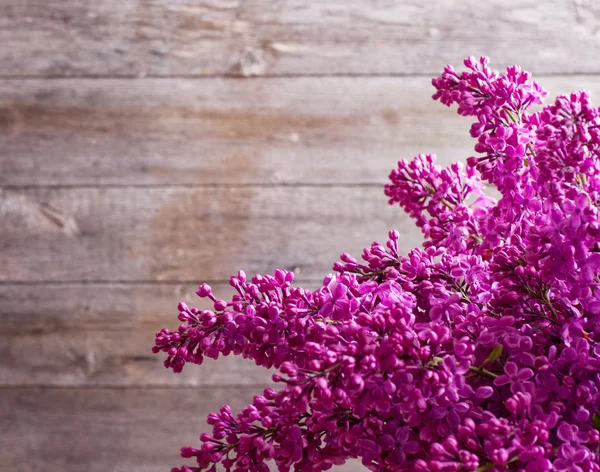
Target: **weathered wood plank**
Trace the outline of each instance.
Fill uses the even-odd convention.
[[[241,81],[233,79],[171,80],[60,80],[0,81],[0,185],[204,184],[383,183],[399,157],[411,157],[421,152],[437,153],[442,164],[470,156],[474,143],[468,134],[469,120],[458,116],[451,110],[429,99],[433,90],[427,78],[293,78]],[[554,94],[567,93],[574,89],[586,88],[600,96],[600,78],[583,76],[545,77],[542,83]]]
[[[164,472],[187,461],[178,456],[180,446],[199,445],[198,437],[201,432],[210,430],[204,422],[207,414],[218,409],[223,403],[230,403],[236,412],[252,401],[253,394],[261,393],[261,387],[183,389],[46,389],[30,388],[0,389],[0,471],[29,472],[35,470],[72,472]],[[355,462],[335,470],[342,472],[356,472],[366,470]]]
[[[219,187],[85,188],[4,190],[0,194],[0,281],[11,282],[62,281],[169,281],[226,280],[241,267],[250,274],[272,272],[276,267],[293,270],[306,280],[321,279],[344,250],[360,256],[363,248],[374,240],[385,240],[389,229],[396,226],[402,233],[402,249],[406,251],[421,243],[420,232],[400,209],[387,206],[381,187],[257,187],[225,188]]]
[[[456,116],[453,111],[431,100],[433,89],[428,78],[326,78],[242,80],[233,79],[173,80],[60,80],[0,81],[0,185],[190,184],[313,183],[382,183],[400,156],[411,157],[420,152],[436,152],[447,161],[467,157],[474,145],[468,134],[469,122]]]
[[[597,30],[600,23],[600,7],[594,2],[583,0],[538,2],[517,0],[480,2],[476,0],[412,1],[331,0],[326,2],[303,0],[211,0],[199,3],[195,0],[101,0],[90,2],[71,0],[4,0],[0,8],[0,41],[5,45],[0,52],[0,74],[27,76],[54,75],[182,75],[341,74],[399,74],[432,73],[448,62],[455,62],[470,54],[488,54],[502,64],[518,62],[540,73],[600,73],[600,65],[588,55],[600,46]]]
[[[180,300],[202,309],[211,308],[209,303],[193,294],[197,286],[189,284],[101,284],[70,284],[66,285],[0,285],[0,386],[39,385],[61,386],[192,385],[197,386],[270,384],[272,371],[257,367],[252,361],[233,356],[222,358],[215,362],[208,358],[202,366],[191,365],[176,375],[162,365],[165,355],[155,355],[150,352],[155,332],[164,327],[176,329],[178,325],[176,305]],[[213,284],[214,292],[223,298],[229,298],[233,289],[227,284]],[[315,283],[301,285],[315,289]]]

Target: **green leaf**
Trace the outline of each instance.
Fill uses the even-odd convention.
[[[494,463],[489,463],[478,467],[475,472],[484,472],[494,467]]]
[[[487,358],[483,363],[483,365],[492,363],[496,360],[502,355],[502,351],[503,351],[502,345],[497,345],[491,352]]]
[[[600,412],[596,412],[593,416],[592,418],[592,422],[595,429],[600,431]]]

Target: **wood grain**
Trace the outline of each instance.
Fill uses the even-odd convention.
[[[182,374],[175,374],[162,365],[165,355],[155,355],[150,352],[156,331],[164,327],[176,329],[179,324],[176,305],[180,300],[202,309],[211,309],[210,304],[194,295],[196,285],[184,284],[78,284],[56,285],[47,284],[38,286],[20,285],[0,285],[0,386],[39,385],[82,386],[173,385],[212,386],[270,384],[272,371],[257,367],[252,361],[233,356],[221,358],[217,361],[207,359],[202,366],[189,365]],[[221,299],[230,297],[233,289],[227,284],[213,284],[213,290]],[[301,286],[315,289],[315,283]]]
[[[399,157],[410,158],[421,152],[436,153],[442,165],[472,155],[474,142],[468,133],[471,120],[457,116],[453,110],[431,100],[432,87],[428,78],[311,78],[261,79],[249,81],[226,79],[186,80],[182,79],[108,80],[1,80],[0,86],[0,185],[159,185],[168,183],[179,185],[206,184],[232,185],[265,184],[383,184]],[[542,83],[553,95],[583,88],[591,90],[594,96],[600,96],[600,81],[597,76],[543,77]]]
[[[489,55],[497,69],[516,62],[544,78],[540,81],[554,95],[582,88],[600,93],[600,65],[591,52],[600,48],[600,6],[594,1],[471,0],[119,0],[3,0],[0,7],[0,292],[0,471],[95,472],[162,472],[185,461],[178,457],[179,446],[197,444],[207,413],[228,402],[238,411],[270,383],[270,372],[232,356],[172,375],[150,351],[156,329],[176,326],[176,302],[204,305],[193,294],[197,282],[208,280],[223,298],[231,291],[224,281],[241,266],[250,273],[269,272],[278,267],[294,270],[307,287],[315,286],[343,250],[359,256],[362,248],[394,227],[401,229],[403,252],[421,243],[420,233],[400,210],[387,207],[381,186],[397,159],[423,152],[437,152],[443,164],[470,156],[473,144],[468,135],[469,122],[431,100],[430,79],[447,63],[459,64],[466,55]],[[356,462],[336,470],[348,472],[365,470]]]
[[[223,281],[242,267],[249,273],[270,273],[277,268],[292,270],[306,280],[318,280],[328,273],[341,252],[347,251],[359,257],[363,248],[375,240],[385,240],[389,229],[397,227],[401,234],[402,251],[407,251],[421,243],[420,232],[400,209],[389,207],[380,187],[260,187],[226,188],[219,187],[94,188],[3,190],[0,200],[0,217],[3,223],[0,228],[0,282],[82,281]]]
[[[71,0],[4,0],[0,9],[0,41],[8,46],[0,50],[0,74],[5,76],[84,75],[90,76],[201,75],[406,74],[432,74],[449,62],[457,62],[469,54],[491,56],[499,64],[518,63],[539,73],[599,73],[600,63],[591,59],[590,52],[599,48],[600,9],[596,2],[585,0],[539,2],[518,0],[499,1],[455,0],[442,2],[431,0],[330,0],[326,2],[302,0],[212,0],[201,2],[194,0],[101,0],[90,2]]]
[[[470,122],[430,99],[433,89],[428,78],[295,78],[243,81],[232,79],[202,79],[88,80],[80,79],[58,80],[0,81],[0,185],[61,185],[252,184],[330,184],[383,183],[398,159],[422,152],[437,152],[445,163],[472,154],[473,141],[468,134]]]
[[[158,389],[154,388],[104,389],[61,389],[17,388],[0,390],[0,471],[29,472],[36,470],[55,472],[164,472],[189,461],[179,457],[180,446],[199,445],[198,435],[209,428],[204,422],[208,413],[219,409],[222,404],[230,403],[235,413],[252,401],[253,395],[262,393],[261,387],[222,387],[201,389]],[[336,470],[342,472],[365,471],[358,463],[354,462]]]

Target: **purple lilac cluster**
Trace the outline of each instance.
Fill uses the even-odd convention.
[[[532,112],[531,105],[541,104],[546,92],[516,65],[499,74],[489,69],[487,58],[465,60],[466,72],[459,73],[449,65],[434,83],[436,99],[474,119],[470,131],[477,155],[468,159],[466,168],[457,163],[441,169],[430,154],[399,162],[384,190],[391,204],[398,204],[415,219],[427,242],[407,255],[398,253],[399,232],[390,230],[387,244],[373,243],[359,261],[345,252],[315,292],[292,286],[293,274],[279,269],[273,275],[248,277],[241,271],[229,281],[237,294],[229,301],[217,299],[208,285],[199,286],[197,294],[214,302],[214,310],[200,310],[179,304],[180,329],[158,331],[154,351],[167,353],[166,366],[179,373],[186,363],[202,364],[203,358],[233,354],[254,360],[258,365],[279,370],[273,377],[279,389],[268,388],[237,415],[226,405],[207,419],[213,434],[202,434],[197,448],[182,448],[182,457],[195,458],[196,465],[176,468],[171,472],[214,471],[219,463],[229,472],[267,472],[269,460],[281,471],[324,471],[358,457],[369,471],[526,471],[600,471],[600,111],[590,105],[587,92],[561,96],[553,104]],[[484,196],[486,183],[499,190],[497,200]]]

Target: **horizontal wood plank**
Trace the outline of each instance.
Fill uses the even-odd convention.
[[[383,183],[398,159],[422,152],[436,152],[447,162],[470,155],[474,143],[468,134],[470,122],[457,116],[453,111],[431,100],[433,89],[428,78],[326,78],[296,78],[247,81],[228,79],[184,80],[180,79],[114,80],[60,80],[0,81],[0,185],[209,184]]]
[[[0,52],[0,75],[23,76],[58,75],[235,75],[246,76],[272,74],[411,74],[436,72],[448,62],[457,62],[469,54],[493,56],[500,65],[519,63],[540,73],[600,73],[598,61],[590,60],[590,53],[600,46],[598,31],[600,7],[594,2],[582,0],[567,2],[560,0],[540,2],[517,0],[480,2],[476,0],[412,1],[330,0],[326,2],[303,0],[213,0],[201,2],[194,0],[98,0],[90,3],[73,0],[4,0],[0,8],[0,41],[5,45]]]
[[[189,461],[179,457],[180,446],[199,445],[198,435],[210,428],[204,423],[208,413],[219,409],[222,404],[229,403],[236,412],[252,401],[253,395],[263,393],[260,387],[182,389],[46,389],[30,388],[0,389],[0,471],[29,472],[35,470],[71,472],[164,472]],[[341,472],[357,472],[365,470],[356,461],[334,470]]]
[[[211,309],[211,304],[195,296],[196,285],[186,284],[83,284],[51,285],[0,285],[0,386],[39,385],[64,386],[99,386],[182,385],[197,386],[266,384],[271,382],[272,371],[256,366],[253,361],[230,355],[216,361],[207,358],[202,366],[190,365],[179,375],[163,367],[164,354],[155,355],[151,353],[155,332],[164,327],[176,329],[179,324],[177,317],[177,302],[182,301],[201,309]],[[227,284],[213,284],[213,291],[221,298],[229,298],[234,290]],[[308,288],[315,288],[315,283],[301,284]]]
[[[241,267],[249,273],[270,273],[277,268],[292,270],[306,280],[318,280],[328,273],[341,252],[347,251],[359,257],[363,248],[375,240],[385,240],[389,229],[396,227],[401,233],[402,250],[407,251],[421,243],[420,232],[399,208],[388,207],[382,188],[378,187],[259,187],[225,188],[220,187],[96,188],[4,190],[0,194],[0,264],[0,282],[82,281],[169,281],[226,280]]]
[[[350,184],[383,183],[398,159],[422,153],[437,153],[441,163],[464,159],[472,154],[474,142],[468,133],[470,120],[456,115],[454,111],[430,99],[433,89],[428,78],[307,78],[240,80],[228,79],[185,80],[181,79],[115,80],[0,80],[0,185],[53,185],[270,184]],[[542,82],[555,95],[586,87],[596,96],[600,96],[600,78],[584,76],[545,77]]]
[[[180,463],[179,446],[197,444],[208,413],[229,402],[237,412],[270,382],[270,372],[233,356],[174,374],[161,366],[162,357],[150,354],[154,331],[164,326],[176,327],[176,301],[207,306],[194,296],[195,280],[224,280],[241,266],[251,273],[287,268],[313,287],[343,250],[354,254],[395,226],[401,231],[403,253],[421,242],[419,232],[401,210],[388,208],[380,186],[398,158],[435,151],[443,164],[470,155],[473,143],[468,136],[468,121],[430,100],[429,76],[470,54],[491,56],[496,68],[517,62],[537,74],[553,75],[541,81],[554,94],[581,88],[600,93],[600,64],[588,55],[599,47],[600,7],[589,1],[467,1],[275,0],[95,0],[6,0],[0,9],[0,145],[0,235],[0,464],[0,471],[162,472]],[[212,283],[224,298],[232,291],[224,282]],[[356,461],[335,470],[350,472],[364,470]]]

